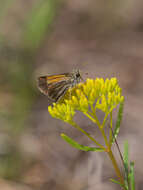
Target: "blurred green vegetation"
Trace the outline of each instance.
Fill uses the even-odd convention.
[[[39,0],[33,4],[32,10],[28,14],[25,21],[20,40],[19,45],[11,45],[11,42],[7,40],[4,34],[0,33],[0,71],[1,79],[0,81],[1,89],[0,93],[1,97],[0,110],[1,130],[9,134],[14,139],[18,139],[18,137],[24,130],[27,126],[26,122],[36,98],[36,94],[35,89],[33,84],[36,83],[36,79],[33,81],[34,64],[38,48],[39,48],[44,38],[47,37],[48,32],[53,22],[61,3],[57,0]],[[2,156],[0,152],[0,176],[7,178],[13,178],[18,177],[22,167],[22,158],[18,145],[18,141],[16,147],[16,140],[13,141],[14,150],[12,149],[3,155]],[[0,0],[0,27],[9,13],[10,8],[16,3],[16,0]],[[14,32],[13,30],[8,32]]]
[[[48,1],[43,0],[45,1],[40,1],[40,3],[34,7],[29,16],[29,18],[26,24],[26,30],[25,30],[23,39],[24,45],[25,46],[28,48],[31,48],[32,50],[38,47],[39,47],[39,45],[44,38],[44,37],[47,33],[49,28],[49,26],[52,22],[56,12],[58,4],[59,4],[57,0],[46,0]]]
[[[3,20],[3,18],[8,12],[9,7],[10,7],[15,0],[1,0],[0,3],[0,22],[4,21]]]

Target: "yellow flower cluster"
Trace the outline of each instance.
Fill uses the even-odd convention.
[[[77,85],[73,88],[69,89],[62,99],[57,103],[54,103],[53,106],[49,106],[48,109],[51,116],[65,121],[66,122],[71,122],[76,111],[77,110],[82,112],[85,113],[92,109],[96,110],[97,109],[101,110],[106,113],[110,113],[113,109],[117,107],[118,104],[124,101],[124,97],[121,94],[121,89],[118,84],[118,82],[116,78],[106,79],[105,82],[103,78],[96,78],[95,80],[91,79],[87,79],[86,83],[81,83]]]

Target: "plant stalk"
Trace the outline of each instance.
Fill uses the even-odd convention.
[[[111,149],[108,149],[107,153],[109,157],[112,162],[114,168],[117,176],[120,182],[120,183],[124,185],[124,179],[121,173],[115,158],[113,154]],[[125,188],[124,187],[124,189],[125,189]]]
[[[103,146],[99,143],[88,133],[76,124],[75,122],[71,121],[70,124],[78,130],[82,132],[84,134],[91,140],[100,148],[104,149],[105,151],[105,147]]]

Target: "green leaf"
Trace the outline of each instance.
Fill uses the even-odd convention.
[[[129,171],[129,153],[128,142],[126,141],[125,140],[124,147],[123,159],[124,163],[125,175],[125,183],[127,187],[128,190],[130,188],[128,187],[129,185],[129,175],[128,177]]]
[[[134,171],[134,164],[132,161],[130,164],[130,168],[129,177],[131,190],[135,190],[135,184]]]
[[[81,150],[86,151],[90,151],[103,152],[104,150],[100,148],[97,148],[85,146],[78,143],[63,133],[62,132],[61,136],[66,142],[75,148]]]
[[[120,183],[120,182],[116,180],[111,178],[110,181],[112,181],[112,182],[117,184],[121,186],[122,187],[124,187],[124,185]]]
[[[119,132],[120,128],[120,126],[122,118],[123,112],[124,102],[121,102],[119,107],[118,116],[117,114],[117,119],[114,132],[114,135],[111,142],[113,144],[114,143],[117,136]]]
[[[25,30],[23,40],[25,44],[24,45],[29,48],[34,49],[38,47],[40,43],[43,39],[46,34],[48,29],[49,29],[49,26],[52,22],[56,13],[56,9],[58,5],[58,1],[56,0],[41,0],[36,7],[34,7],[29,16],[28,22],[25,25]]]
[[[128,157],[129,153],[128,147],[128,143],[127,140],[124,144],[124,150],[123,157],[125,170],[127,173],[128,174],[129,160],[129,155]]]

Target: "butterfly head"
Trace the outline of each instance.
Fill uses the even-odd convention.
[[[73,76],[73,78],[76,84],[80,82],[81,80],[84,81],[82,77],[79,69],[75,69],[77,70],[74,70],[72,74]]]
[[[79,83],[82,78],[81,77],[80,70],[76,69],[78,70],[74,70],[72,73],[72,76],[74,77],[72,77],[75,82],[78,83]]]

